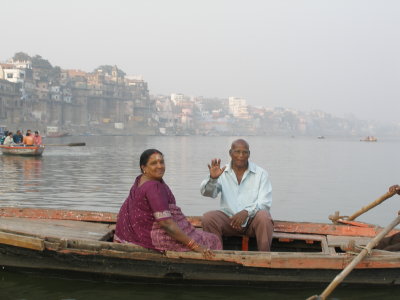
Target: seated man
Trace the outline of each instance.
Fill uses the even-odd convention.
[[[32,146],[34,144],[34,140],[32,134],[31,136],[31,132],[27,132],[26,134],[27,135],[23,137],[23,144],[26,146]]]
[[[391,251],[400,251],[400,233],[397,233],[390,236],[383,238],[378,244],[375,248],[376,249]],[[393,192],[395,192],[400,195],[400,186],[398,185],[394,185],[389,188],[389,192],[395,193]]]
[[[13,139],[15,144],[21,144],[23,141],[23,136],[21,130],[17,130],[16,134],[13,135]]]
[[[220,210],[207,212],[203,216],[202,222],[204,230],[216,234],[222,242],[222,236],[238,236],[245,235],[256,238],[259,251],[270,251],[273,232],[273,222],[269,211],[272,201],[272,189],[268,174],[264,169],[249,161],[250,152],[248,143],[242,139],[238,139],[232,143],[229,153],[231,158],[231,163],[221,168],[220,165],[221,159],[213,159],[208,167],[210,173],[209,177],[202,182],[201,187],[201,195],[216,198],[219,193],[221,193]]]
[[[38,131],[35,131],[35,133],[33,137],[34,146],[35,145],[41,145],[42,143],[42,137],[40,136]]]

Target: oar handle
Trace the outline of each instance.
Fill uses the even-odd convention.
[[[355,219],[361,215],[362,214],[368,211],[374,207],[378,205],[387,199],[391,197],[398,192],[394,191],[391,192],[389,191],[383,195],[379,198],[374,201],[368,205],[363,207],[358,211],[349,217],[348,216],[347,220],[351,221]]]

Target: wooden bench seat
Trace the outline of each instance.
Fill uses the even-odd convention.
[[[106,241],[112,237],[115,225],[99,223],[77,221],[46,219],[39,219],[3,217],[0,220],[0,231],[8,232],[27,235],[40,237],[43,238],[50,237],[70,239],[76,239],[95,240]]]

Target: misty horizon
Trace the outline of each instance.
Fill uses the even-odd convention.
[[[331,2],[309,1],[251,1],[247,4],[237,1],[207,1],[187,3],[179,0],[142,2],[106,1],[86,2],[68,1],[54,2],[41,0],[36,2],[20,1],[5,4],[5,10],[18,12],[18,22],[14,22],[15,14],[4,14],[4,24],[15,24],[3,32],[3,40],[8,41],[0,48],[0,58],[5,61],[21,50],[31,56],[40,55],[54,66],[91,72],[100,65],[116,65],[128,75],[141,75],[148,84],[151,95],[179,93],[189,96],[211,98],[227,98],[231,96],[244,98],[250,106],[281,107],[305,112],[318,110],[340,117],[351,115],[360,120],[374,120],[386,123],[398,122],[397,112],[400,108],[398,83],[400,60],[398,56],[400,43],[396,38],[399,27],[400,2],[392,1],[339,1]]]

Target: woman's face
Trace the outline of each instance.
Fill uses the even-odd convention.
[[[163,156],[158,153],[153,153],[150,157],[146,165],[141,167],[143,171],[144,175],[150,179],[157,180],[161,180],[165,172],[165,164]]]

